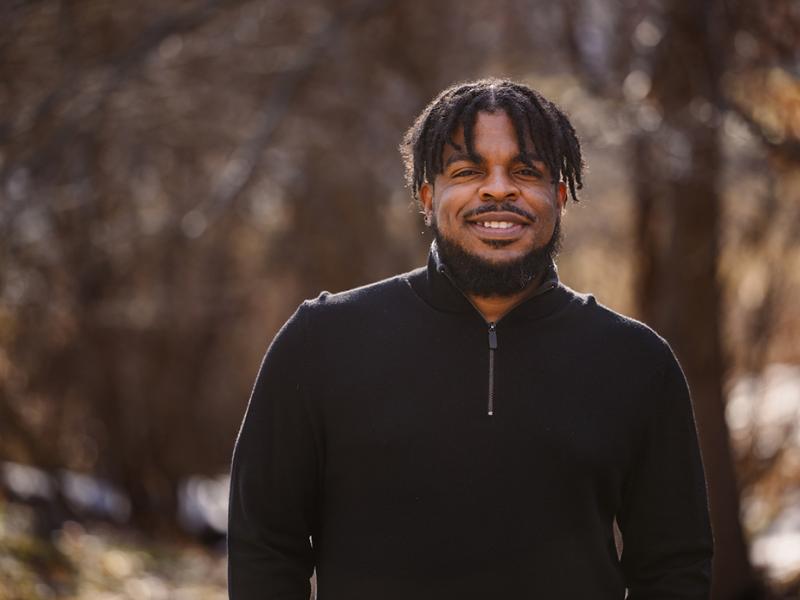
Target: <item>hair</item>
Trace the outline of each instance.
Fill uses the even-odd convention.
[[[512,121],[523,160],[528,163],[534,149],[529,147],[529,139],[534,141],[539,158],[547,165],[554,182],[565,181],[574,201],[578,201],[577,191],[583,187],[582,174],[584,165],[579,141],[572,125],[561,109],[528,86],[505,79],[488,78],[454,85],[444,90],[426,106],[406,133],[400,146],[405,166],[407,183],[415,200],[419,201],[419,191],[424,182],[433,182],[434,177],[443,172],[443,152],[446,142],[461,152],[461,147],[453,141],[453,135],[459,127],[463,127],[466,153],[477,161],[474,145],[474,127],[478,113],[504,111]]]

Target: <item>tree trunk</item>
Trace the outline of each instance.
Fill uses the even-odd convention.
[[[721,159],[713,109],[716,98],[718,74],[712,60],[709,5],[691,0],[672,0],[665,14],[666,31],[656,54],[651,75],[653,83],[648,100],[664,117],[656,131],[642,132],[634,141],[632,162],[636,176],[638,274],[637,295],[642,317],[672,344],[691,386],[707,479],[715,546],[712,597],[716,600],[754,598],[757,590],[739,518],[739,495],[725,419],[722,383],[725,368],[720,336],[720,291],[717,277],[719,205],[718,178]]]

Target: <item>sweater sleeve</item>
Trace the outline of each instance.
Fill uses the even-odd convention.
[[[699,448],[692,405],[685,377],[672,352],[667,350],[668,355],[656,381],[654,404],[648,432],[638,462],[627,480],[618,521],[623,540],[621,563],[628,589],[628,600],[650,600],[670,598],[685,600],[707,600],[710,594],[712,538],[703,465]]]
[[[303,376],[304,350],[304,304],[277,334],[267,351],[256,379],[234,449],[231,473],[228,525],[228,587],[230,600],[307,600],[310,596],[310,579],[314,566],[314,555],[310,541],[316,504],[318,458],[316,438],[305,396],[307,382]]]

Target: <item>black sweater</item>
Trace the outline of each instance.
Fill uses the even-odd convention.
[[[305,600],[309,595],[309,578],[316,567],[319,600],[534,599],[623,600],[627,586],[630,600],[708,598],[712,543],[703,470],[685,378],[666,342],[641,323],[622,316],[559,284],[517,306],[496,324],[489,324],[451,283],[433,252],[428,267],[364,287],[304,302],[276,336],[262,363],[234,451],[229,516],[229,587],[231,600]],[[616,516],[624,541],[622,560],[618,560],[611,527]]]

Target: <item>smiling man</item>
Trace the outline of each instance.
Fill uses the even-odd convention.
[[[410,187],[435,235],[427,266],[362,288],[305,301],[274,339],[262,363],[234,451],[229,524],[229,586],[231,599],[306,600],[315,568],[320,600],[359,600],[555,598],[585,600],[708,599],[712,542],[702,463],[686,381],[667,343],[644,325],[616,313],[559,282],[554,262],[565,203],[581,186],[582,159],[578,139],[564,112],[532,89],[506,80],[484,80],[450,87],[425,107],[402,144]],[[620,559],[614,539],[615,520],[624,540]]]

